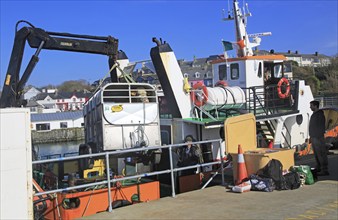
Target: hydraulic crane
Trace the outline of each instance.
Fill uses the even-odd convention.
[[[17,22],[14,43],[4,84],[0,101],[0,108],[25,106],[27,103],[22,97],[22,91],[39,59],[39,54],[42,49],[68,51],[86,53],[99,54],[108,56],[109,69],[111,70],[110,74],[112,82],[118,82],[118,80],[116,68],[112,68],[116,63],[118,52],[118,39],[111,36],[104,37],[102,36],[96,36],[73,34],[67,33],[51,32],[35,27],[30,23],[26,21],[21,20]],[[26,68],[21,77],[20,78],[20,73],[26,41],[27,41],[31,48],[37,48],[36,52],[32,56]],[[18,25],[23,22],[29,25],[24,27],[18,30]]]

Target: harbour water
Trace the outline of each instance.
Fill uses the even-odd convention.
[[[81,141],[63,142],[55,143],[35,144],[33,147],[37,153],[38,159],[46,159],[62,157],[69,156],[73,156],[78,154],[79,145],[85,142],[82,139]]]

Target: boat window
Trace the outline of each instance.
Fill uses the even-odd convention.
[[[288,62],[284,63],[284,68],[283,66],[284,70],[284,73],[288,72],[292,72],[292,63],[291,62]]]
[[[274,77],[277,78],[281,78],[282,76],[282,65],[280,64],[276,64],[274,67]]]
[[[260,61],[259,64],[257,76],[260,78],[262,77],[262,64]]]
[[[170,142],[170,136],[169,132],[165,130],[161,130],[161,138],[162,144],[169,144]]]
[[[303,116],[301,115],[297,115],[296,117],[296,121],[298,125],[301,125],[303,121]]]
[[[240,78],[239,77],[239,65],[238,63],[234,63],[230,65],[231,74],[231,78],[232,80]]]
[[[218,66],[219,80],[227,80],[227,67],[225,63],[224,65],[220,65]]]

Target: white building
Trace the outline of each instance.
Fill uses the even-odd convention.
[[[56,129],[69,128],[82,127],[84,126],[84,122],[83,115],[82,111],[66,111],[68,112],[47,113],[43,113],[31,114],[31,126],[32,130],[43,131],[53,130]]]
[[[33,97],[34,97],[42,92],[40,91],[34,87],[32,87],[24,93],[24,98],[25,100],[29,100]]]
[[[316,51],[314,54],[301,54],[297,51],[293,52],[290,49],[286,52],[278,52],[262,50],[254,52],[258,55],[261,55],[273,53],[278,54],[284,55],[288,61],[294,61],[298,63],[298,66],[311,66],[316,67],[327,66],[331,64],[331,61],[332,57],[317,53]]]
[[[39,93],[36,99],[36,102],[40,105],[47,109],[56,109],[57,107],[55,98],[55,94],[49,93],[41,93],[40,95]]]

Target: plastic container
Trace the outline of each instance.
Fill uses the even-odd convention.
[[[233,187],[232,186],[232,191],[235,192],[241,193],[250,191],[251,187],[251,182],[249,181],[251,180],[247,181]]]

